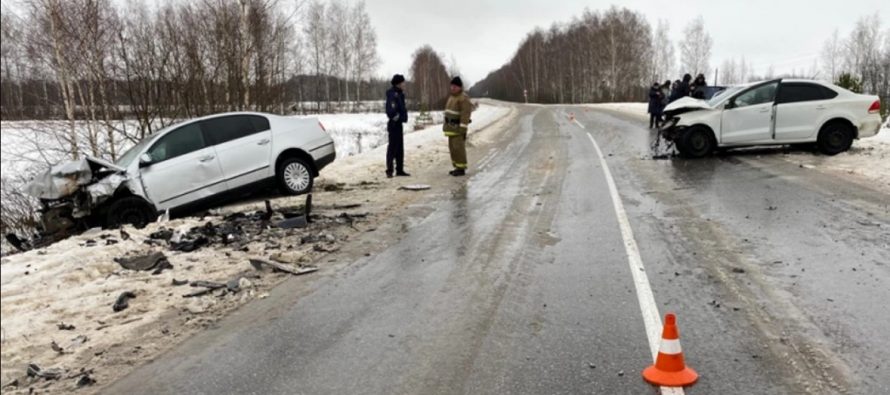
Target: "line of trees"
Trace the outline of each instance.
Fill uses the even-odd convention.
[[[14,11],[4,3],[2,13],[2,58],[0,75],[2,119],[63,119],[69,122],[67,139],[73,159],[83,152],[114,158],[117,139],[136,140],[178,119],[231,110],[258,110],[278,113],[329,110],[333,105],[379,97],[385,82],[370,78],[378,65],[376,35],[363,2],[347,3],[342,1],[232,0],[175,1],[156,3],[144,1],[122,2],[110,0],[26,0]],[[86,121],[89,135],[87,148],[78,145],[76,120]],[[136,130],[121,127],[123,118],[136,118],[139,126]]]
[[[429,45],[424,45],[413,52],[408,87],[413,107],[422,111],[443,109],[449,93],[449,72],[440,55]],[[452,58],[450,72],[455,75],[459,74],[455,62]]]
[[[582,16],[566,24],[554,24],[547,30],[536,29],[523,40],[512,59],[501,68],[491,73],[470,90],[473,95],[516,101],[528,100],[533,102],[550,103],[568,103],[637,100],[642,96],[652,77],[652,29],[642,14],[623,8],[613,7],[604,12],[585,10]]]
[[[885,109],[890,98],[890,28],[882,31],[882,20],[878,14],[874,13],[860,18],[852,30],[846,38],[840,37],[837,30],[824,42],[821,54],[822,68],[825,78],[837,82],[846,81],[847,87],[880,96],[883,100]]]

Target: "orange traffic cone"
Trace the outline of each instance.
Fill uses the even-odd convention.
[[[689,386],[695,383],[698,378],[698,374],[692,369],[685,365],[684,358],[680,344],[678,330],[676,324],[676,318],[674,314],[668,313],[665,317],[665,323],[663,329],[662,340],[656,360],[655,364],[646,368],[642,373],[644,380],[654,385],[673,387]]]

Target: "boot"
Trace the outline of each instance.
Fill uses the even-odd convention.
[[[401,177],[409,177],[410,175],[409,173],[402,171],[397,171],[395,175]]]
[[[449,174],[456,177],[459,176],[464,176],[466,173],[464,169],[455,169],[451,171],[450,170]]]

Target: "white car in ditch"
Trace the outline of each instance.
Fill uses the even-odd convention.
[[[40,199],[42,206],[42,234],[49,236],[89,226],[115,226],[126,223],[141,225],[153,220],[163,211],[185,212],[197,208],[206,207],[249,194],[267,186],[276,187],[283,194],[292,195],[308,193],[318,172],[335,159],[334,142],[317,119],[284,117],[264,113],[236,112],[212,115],[179,123],[165,128],[147,137],[128,150],[114,163],[88,158],[55,166],[26,186],[26,192]]]
[[[779,79],[729,87],[706,101],[685,97],[666,106],[664,112],[667,121],[660,131],[665,138],[674,142],[681,154],[691,157],[703,157],[718,149],[757,145],[816,144],[820,151],[829,156],[848,150],[854,139],[874,136],[881,127],[880,102],[877,96],[857,94],[832,84],[810,80],[794,79]]]

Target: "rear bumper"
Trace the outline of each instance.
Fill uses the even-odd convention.
[[[315,160],[316,169],[320,172],[324,168],[330,164],[333,163],[336,158],[336,152],[332,149],[331,152]]]
[[[876,115],[873,117],[869,117],[858,125],[858,138],[872,137],[878,133],[881,127],[881,120],[880,116]]]

